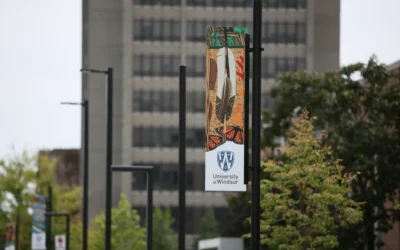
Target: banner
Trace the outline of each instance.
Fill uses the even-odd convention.
[[[45,234],[46,226],[46,215],[45,217],[46,209],[46,197],[43,195],[38,195],[38,194],[34,196],[33,205],[33,212],[32,216],[33,222],[32,236],[31,241],[31,246],[32,250],[45,250],[46,248],[46,232]]]
[[[206,134],[205,157],[205,191],[246,191],[246,186],[244,183],[244,154],[245,150],[244,143],[244,120],[245,69],[245,36],[248,28],[208,27],[206,37],[207,48],[206,55]]]
[[[7,225],[5,239],[5,250],[15,250],[16,235],[15,234],[15,225],[14,223],[10,223],[8,224]]]

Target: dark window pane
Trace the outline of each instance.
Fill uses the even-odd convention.
[[[161,75],[162,59],[163,56],[154,56],[153,59],[153,74],[151,74],[155,76],[159,76]]]
[[[268,77],[275,77],[276,75],[276,71],[277,71],[275,63],[275,59],[273,58],[268,58],[267,61],[267,65]]]
[[[136,90],[136,92],[134,89],[133,94],[132,107],[133,111],[141,111],[140,108],[141,98],[142,94],[140,90]]]
[[[134,75],[141,75],[142,73],[142,64],[143,56],[141,56],[137,55],[139,56],[134,56],[133,59],[133,71]]]
[[[302,71],[306,69],[306,64],[305,59],[298,58],[297,61],[297,69],[298,71]]]
[[[305,43],[306,39],[306,27],[304,23],[299,23],[297,26],[297,42],[300,43]]]

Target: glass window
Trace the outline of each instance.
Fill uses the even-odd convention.
[[[153,20],[153,29],[152,36],[151,40],[160,40],[161,38],[161,21],[157,20]]]
[[[162,60],[163,56],[153,56],[153,73],[152,75],[156,76],[160,76],[161,74]]]
[[[287,42],[292,43],[296,43],[296,24],[294,23],[288,23],[287,26]]]
[[[132,107],[132,111],[142,111],[140,110],[140,106],[141,100],[140,99],[142,94],[140,90],[134,90],[133,92]]]
[[[151,38],[152,34],[152,24],[151,20],[142,20],[140,21],[142,24],[141,30],[142,34],[142,39],[146,40]]]
[[[276,71],[277,71],[275,63],[275,59],[273,58],[268,58],[267,61],[267,65],[268,77],[275,77],[276,75]]]
[[[307,69],[306,68],[306,64],[305,59],[301,58],[298,58],[297,61],[297,70],[300,71]]]
[[[287,71],[291,72],[295,72],[296,70],[296,62],[295,58],[288,58],[287,61]]]
[[[305,43],[306,41],[306,27],[304,23],[298,23],[297,26],[297,42],[300,43]]]
[[[267,26],[268,26],[267,37],[267,42],[272,43],[276,42],[277,40],[277,27],[276,23],[270,22],[269,22]]]
[[[172,101],[171,99],[172,105],[172,111],[177,112],[179,109],[179,92],[177,91],[171,91],[172,96],[171,94]]]
[[[284,58],[278,58],[277,61],[277,69],[278,73],[285,72],[287,68],[286,65],[286,59]]]
[[[144,91],[142,94],[142,104],[141,106],[143,111],[151,111],[152,109],[152,92],[148,91]]]
[[[132,23],[134,24],[133,27],[133,38],[140,41],[142,32],[141,28],[142,28],[141,20],[136,20]]]
[[[171,34],[173,33],[172,26],[173,28],[173,20],[164,20],[162,23],[163,26],[161,31],[162,33],[161,41],[162,40],[173,40],[170,38],[172,38]]]
[[[142,73],[143,75],[148,76],[152,74],[152,58],[149,56],[143,56],[141,61],[142,63]]]
[[[177,20],[174,20],[173,23],[173,29],[172,40],[175,41],[180,41],[181,31],[181,22]]]
[[[226,0],[214,0],[214,6],[219,7],[224,7],[226,4]]]
[[[141,75],[142,73],[142,62],[143,56],[140,56],[138,55],[133,57],[133,74],[136,75]]]
[[[298,8],[303,8],[301,9],[307,8],[307,0],[297,0],[298,2]]]
[[[161,111],[161,105],[162,107],[161,100],[161,93],[163,92],[159,91],[153,91],[152,101],[153,103],[152,111]]]
[[[286,24],[284,23],[278,23],[277,30],[277,40],[278,38],[277,42],[282,43],[286,42],[285,41],[286,35]]]

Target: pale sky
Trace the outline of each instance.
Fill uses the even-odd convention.
[[[81,101],[81,80],[79,70],[81,66],[81,0],[0,0],[0,158],[13,153],[12,146],[18,153],[27,148],[31,153],[44,148],[50,149],[57,148],[80,148],[80,120],[81,108],[77,106],[61,106],[60,101]],[[380,62],[389,64],[400,59],[400,34],[398,26],[400,22],[400,0],[341,0],[341,65],[360,61],[365,62],[374,53]]]

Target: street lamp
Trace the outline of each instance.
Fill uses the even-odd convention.
[[[66,217],[66,250],[69,250],[69,246],[70,232],[70,213],[51,212],[48,212],[44,214],[46,215],[44,216],[49,217]]]
[[[88,156],[89,134],[89,115],[88,117],[89,111],[89,101],[85,100],[84,102],[61,102],[62,105],[79,105],[83,107],[84,113],[84,157],[83,155],[84,162],[83,185],[83,230],[82,234],[83,240],[83,250],[87,250],[88,242],[88,186],[89,175],[88,162]]]
[[[153,166],[141,166],[121,165],[113,165],[111,168],[113,172],[146,172],[147,174],[147,213],[146,217],[147,223],[146,221],[147,231],[147,245],[147,250],[152,250],[152,235],[153,213],[153,177],[152,173],[154,168]]]
[[[87,69],[81,69],[80,71],[84,73],[101,73],[107,75],[107,134],[106,171],[106,183],[105,216],[105,250],[111,250],[111,206],[112,196],[111,198],[112,178],[111,166],[112,162],[112,133],[113,99],[113,68],[107,68],[107,70]]]

